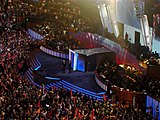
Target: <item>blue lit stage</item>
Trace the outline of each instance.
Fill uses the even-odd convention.
[[[34,78],[34,82],[40,85],[45,84],[56,82],[61,80],[60,79],[59,76],[55,75],[47,74],[46,70],[42,69],[41,70],[41,66],[38,66],[38,67],[34,69],[33,74]]]
[[[63,87],[67,89],[71,89],[73,88],[76,90],[74,91],[79,91],[85,94],[86,90],[88,93],[89,94],[93,94],[89,92],[94,92],[94,94],[100,93],[104,92],[97,84],[94,79],[94,72],[88,72],[72,71],[71,73],[65,72],[66,73],[62,73],[61,64],[62,66],[62,59],[48,55],[42,52],[41,52],[36,55],[37,57],[37,58],[41,64],[41,65],[34,69],[34,82],[35,82],[40,85],[44,84],[49,90],[50,86]],[[67,65],[66,66],[66,70],[67,72],[68,65],[68,60],[66,60]]]

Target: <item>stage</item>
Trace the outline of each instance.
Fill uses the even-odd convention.
[[[63,59],[58,58],[44,53],[45,52],[40,52],[36,55],[37,57],[37,58],[41,64],[41,67],[40,67],[34,71],[34,82],[36,82],[38,84],[43,85],[41,84],[48,85],[57,83],[58,84],[62,82],[66,82],[78,87],[97,93],[102,92],[104,92],[104,90],[100,88],[97,84],[94,79],[94,71],[88,72],[73,71],[70,73],[69,74],[67,70],[68,66],[68,62],[66,59],[66,72],[64,73],[62,73],[62,71],[61,67]]]

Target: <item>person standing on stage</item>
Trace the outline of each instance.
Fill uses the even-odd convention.
[[[62,73],[65,73],[66,63],[66,61],[64,59],[62,62]]]
[[[125,36],[125,40],[128,41],[128,33],[126,31]]]
[[[72,70],[71,65],[71,60],[69,60],[68,68],[69,72],[70,74],[71,72],[71,68]]]

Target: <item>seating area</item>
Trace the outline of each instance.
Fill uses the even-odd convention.
[[[69,35],[69,31],[85,31],[87,32],[98,33],[94,30],[99,30],[96,28],[101,28],[97,26],[101,26],[100,19],[96,18],[86,17],[82,15],[81,14],[81,9],[74,4],[74,2],[69,2],[47,1],[43,1],[39,3],[30,2],[27,4],[29,9],[31,9],[31,12],[27,14],[26,13],[26,18],[28,18],[27,26],[33,30],[44,36],[46,36],[40,44],[41,44],[46,47],[52,49],[50,50],[55,50],[67,53],[69,48],[72,49],[78,48],[82,47],[81,43],[78,41],[74,39]],[[30,14],[33,12],[32,10],[36,11],[35,12],[36,13],[32,14]],[[33,9],[38,9],[37,8],[38,5],[40,10],[36,10]],[[23,4],[27,5],[24,3],[23,3]]]
[[[115,85],[119,87],[127,90],[139,92],[143,92],[155,97],[156,98],[160,98],[160,80],[157,78],[153,78],[155,77],[149,78],[151,77],[146,76],[139,71],[134,68],[134,70],[131,69],[131,67],[123,68],[117,65],[114,65],[107,62],[108,63],[104,63],[98,67],[97,72],[101,78],[101,79],[105,81],[106,80],[111,80],[109,81],[113,84],[111,85]]]
[[[52,0],[55,2],[48,1],[47,7],[45,2],[40,2],[38,8],[35,4],[19,1],[15,1],[6,5],[3,2],[0,13],[0,84],[0,119],[5,120],[15,119],[18,120],[35,120],[33,119],[46,120],[109,120],[158,120],[157,118],[153,118],[152,111],[147,112],[147,113],[135,106],[134,107],[125,101],[116,101],[113,99],[109,99],[102,93],[97,93],[83,89],[63,80],[55,83],[39,86],[32,82],[32,70],[39,66],[40,64],[35,56],[32,56],[33,50],[37,49],[37,42],[33,41],[30,36],[26,33],[26,27],[27,29],[26,21],[29,14],[38,18],[46,17],[50,11],[47,10],[55,11],[55,19],[63,20],[67,17],[71,17],[63,13],[63,17],[59,19],[58,13],[67,11],[67,13],[75,15],[78,11],[78,17],[80,13],[80,9],[76,7],[69,7],[71,3],[66,0],[63,4],[63,0]],[[104,75],[107,79],[111,80],[112,84],[128,89],[139,91],[143,91],[156,97],[160,97],[160,80],[153,78],[146,78],[142,75],[133,75],[131,79],[123,70],[119,71],[117,66],[112,65],[105,63],[96,70],[100,75]],[[69,48],[73,49],[83,47],[79,41],[75,40],[68,35],[67,32],[70,28],[66,28],[65,24],[56,24],[47,21],[39,24],[35,24],[34,28],[35,30],[52,36],[47,37],[40,43],[55,51],[63,52],[65,53]],[[85,23],[76,26],[77,30],[91,32],[95,25],[91,30]],[[49,9],[54,5],[58,7],[58,8]],[[76,24],[77,21],[73,22],[76,17],[70,22]],[[37,16],[44,12],[43,16]],[[59,5],[62,7],[59,12]],[[86,21],[91,20],[88,17]],[[47,28],[53,28],[53,31],[49,29]],[[37,11],[36,15],[33,11]],[[92,21],[89,25],[93,25]],[[74,24],[72,27],[75,28]],[[45,30],[48,29],[48,32]]]

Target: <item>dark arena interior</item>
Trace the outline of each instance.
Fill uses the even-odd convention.
[[[160,120],[160,8],[160,0],[1,0],[0,3],[0,120]]]

